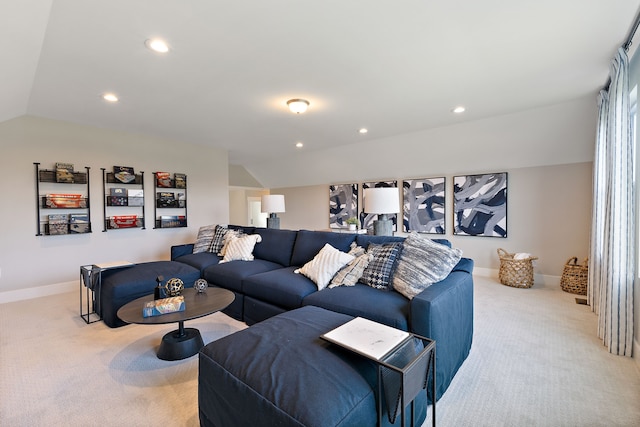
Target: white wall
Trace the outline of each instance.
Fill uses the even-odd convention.
[[[3,184],[5,198],[0,208],[0,301],[6,292],[77,281],[80,265],[125,259],[134,262],[169,259],[170,245],[194,241],[199,225],[228,222],[228,158],[227,151],[184,143],[31,117],[21,117],[0,124],[0,168],[4,177]],[[91,212],[92,234],[36,237],[35,175],[33,162],[40,162],[42,168],[53,168],[55,162],[73,163],[77,169],[90,166]],[[115,165],[133,166],[137,172],[145,171],[146,229],[113,230],[103,233],[102,168],[111,169]],[[176,229],[153,229],[154,171],[182,172],[188,175],[188,227]]]
[[[560,276],[565,262],[572,256],[577,256],[581,261],[588,256],[591,196],[591,182],[592,162],[585,163],[502,170],[508,172],[508,238],[500,238],[461,236],[453,236],[453,190],[452,177],[447,175],[446,206],[446,237],[457,247],[463,249],[465,256],[474,259],[477,268],[495,269],[499,268],[498,247],[511,252],[529,252],[539,257],[535,270],[536,274]],[[325,229],[329,227],[329,192],[328,185],[272,189],[273,193],[285,194],[287,212],[280,215],[282,228],[295,229]],[[400,181],[405,177],[394,177]]]

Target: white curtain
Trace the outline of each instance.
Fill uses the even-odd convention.
[[[593,189],[594,193],[592,219],[589,274],[588,299],[593,311],[598,315],[598,335],[611,353],[631,357],[633,337],[633,291],[635,272],[635,221],[634,170],[635,158],[630,123],[628,60],[625,50],[621,47],[611,66],[611,81],[608,92],[603,90],[598,97],[599,115],[594,163]]]

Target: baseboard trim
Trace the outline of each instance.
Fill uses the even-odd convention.
[[[559,287],[561,276],[543,275],[534,273],[534,287]],[[487,268],[482,268],[474,267],[473,274],[479,276],[491,278],[499,282],[499,270],[495,269]]]
[[[78,281],[72,281],[70,282],[66,282],[43,286],[9,291],[0,292],[0,304],[24,300],[42,297],[74,291],[78,291]]]

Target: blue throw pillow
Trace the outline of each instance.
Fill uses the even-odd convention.
[[[401,252],[403,243],[399,242],[391,242],[389,243],[380,244],[370,243],[367,249],[367,253],[372,254],[373,258],[366,267],[360,280],[360,282],[377,289],[388,290],[391,280],[396,262]]]

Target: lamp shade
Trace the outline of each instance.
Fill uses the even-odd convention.
[[[382,187],[378,188],[372,188],[364,189],[364,210],[366,213],[379,214],[390,214],[399,212],[399,190],[395,187]]]
[[[266,213],[278,213],[285,212],[285,202],[284,195],[263,195],[261,199],[261,212]]]

